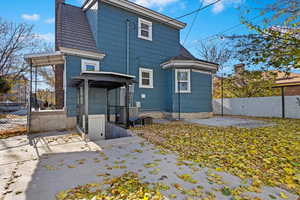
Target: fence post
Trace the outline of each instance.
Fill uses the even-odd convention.
[[[286,88],[282,87],[281,88],[282,102],[282,118],[285,118],[285,93],[284,95],[285,90],[284,89]]]

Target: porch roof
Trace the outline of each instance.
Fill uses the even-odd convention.
[[[46,53],[32,54],[28,54],[24,56],[24,58],[28,64],[32,65],[32,67],[36,67],[49,66],[53,65],[64,64],[65,61],[64,58],[63,54],[61,52],[57,51],[58,52],[50,53]]]
[[[76,87],[81,86],[79,85],[83,84],[84,80],[88,80],[89,84],[90,87],[94,87],[105,88],[109,89],[109,90],[129,85],[135,82],[134,80],[135,76],[112,72],[84,72],[86,73],[81,73],[81,75],[80,76],[76,76],[72,78],[72,85]]]

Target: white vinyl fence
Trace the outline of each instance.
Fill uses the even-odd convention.
[[[242,115],[246,116],[269,117],[282,117],[282,96],[274,96],[272,97],[266,97],[244,98],[224,98],[224,114],[229,115]],[[285,96],[285,118],[300,118],[300,96]],[[213,99],[213,108],[214,114],[221,114],[221,99]]]

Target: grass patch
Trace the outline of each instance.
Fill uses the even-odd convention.
[[[138,127],[132,130],[139,132],[151,142],[156,144],[166,149],[178,152],[182,159],[195,161],[203,166],[231,173],[243,179],[252,178],[252,186],[259,187],[263,185],[278,186],[300,194],[300,120],[282,119],[265,119],[268,121],[277,123],[276,126],[251,129],[234,128],[234,127],[227,128],[211,127],[176,122],[167,124],[156,124],[144,127]],[[156,136],[161,139],[155,139]]]

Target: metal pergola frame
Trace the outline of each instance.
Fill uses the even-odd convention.
[[[30,82],[30,86],[29,89],[30,89],[28,101],[28,105],[27,124],[27,132],[30,133],[31,131],[31,121],[32,109],[33,91],[32,93],[33,87],[33,69],[35,69],[35,93],[37,89],[37,69],[40,67],[53,66],[57,65],[61,65],[65,63],[65,59],[63,53],[62,53],[58,51],[57,52],[51,53],[30,54],[25,55],[24,57],[25,61],[29,64]]]
[[[125,85],[126,90],[125,97],[126,119],[126,128],[129,128],[129,86],[134,83],[134,76],[127,75],[110,72],[99,72],[97,73],[83,73],[79,76],[73,77],[72,80],[72,86],[76,87],[78,88],[83,86],[84,97],[83,99],[85,124],[85,130],[83,130],[85,135],[89,135],[89,128],[88,130],[89,124],[88,120],[89,112],[89,88],[91,87],[102,88],[107,89],[107,92],[114,89],[124,87]]]

